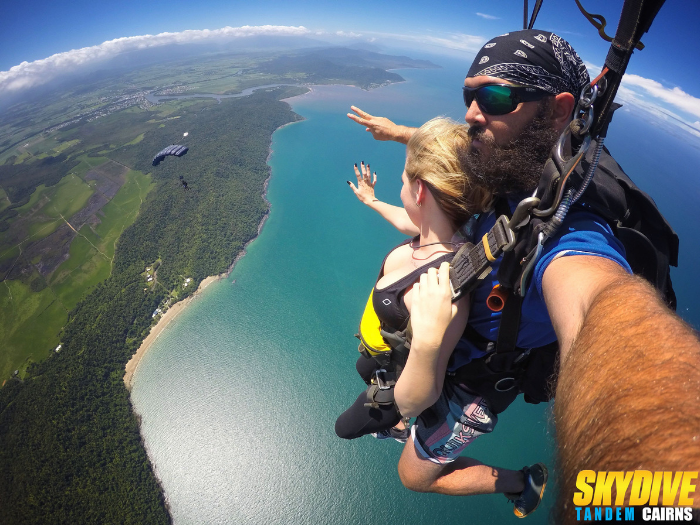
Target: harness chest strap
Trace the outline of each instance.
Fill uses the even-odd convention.
[[[514,248],[516,243],[516,232],[529,221],[529,211],[540,202],[538,198],[526,198],[519,203],[511,217],[510,208],[505,198],[496,199],[495,211],[498,218],[492,228],[475,244],[467,243],[461,247],[453,259],[450,268],[450,284],[454,302],[477,287],[481,281],[489,275],[492,269],[491,264],[497,260],[500,256]]]
[[[508,218],[502,214],[491,229],[482,237],[481,241],[476,244],[467,243],[461,247],[455,256],[450,267],[450,284],[454,302],[477,287],[480,281],[487,277],[491,271],[491,264],[497,260],[503,252],[511,248],[515,240],[513,231],[509,227]]]

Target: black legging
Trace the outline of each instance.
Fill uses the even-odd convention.
[[[354,439],[372,433],[392,428],[400,422],[401,416],[394,405],[381,405],[377,408],[363,406],[368,401],[364,390],[358,397],[352,406],[340,415],[335,424],[335,431],[338,437],[345,439]],[[373,359],[361,356],[356,363],[356,371],[368,385],[376,369],[380,368],[378,363]]]

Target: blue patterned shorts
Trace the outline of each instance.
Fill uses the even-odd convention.
[[[441,395],[437,402],[421,414],[417,419],[411,430],[415,448],[420,456],[435,463],[444,464],[454,461],[466,447],[480,435],[492,432],[498,420],[497,416],[491,412],[485,400],[481,397],[468,392],[458,384],[451,382],[449,375],[445,380]]]

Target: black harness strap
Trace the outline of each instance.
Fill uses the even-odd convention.
[[[502,253],[514,245],[514,235],[508,224],[507,216],[500,215],[491,229],[475,245],[468,243],[461,247],[455,256],[450,267],[450,283],[452,287],[454,301],[477,287],[481,280],[491,273],[491,264],[499,258]]]
[[[620,83],[632,54],[644,33],[648,31],[655,17],[666,0],[625,0],[616,33],[605,61],[605,67],[609,70],[605,76],[608,86],[601,98],[597,119],[591,129],[591,135],[595,138],[599,135],[599,131],[604,127]]]
[[[532,29],[534,26],[534,24],[539,13],[543,0],[536,0],[535,5],[533,8],[533,10],[527,29]]]
[[[501,353],[514,351],[517,347],[517,339],[519,330],[521,315],[521,310],[523,298],[517,294],[509,293],[504,306],[499,327],[498,337],[496,347],[496,352]]]

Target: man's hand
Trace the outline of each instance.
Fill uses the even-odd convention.
[[[354,165],[354,169],[357,180],[357,187],[349,181],[347,181],[349,185],[357,197],[363,204],[368,205],[373,202],[378,200],[375,196],[374,189],[377,179],[375,171],[373,178],[371,172],[369,164],[365,165],[362,161],[360,167],[356,164]]]
[[[352,120],[365,127],[368,132],[372,133],[374,139],[381,141],[395,141],[401,143],[406,144],[413,133],[416,129],[398,125],[392,121],[384,117],[376,117],[352,105],[351,108],[357,114],[348,113],[347,116]]]

